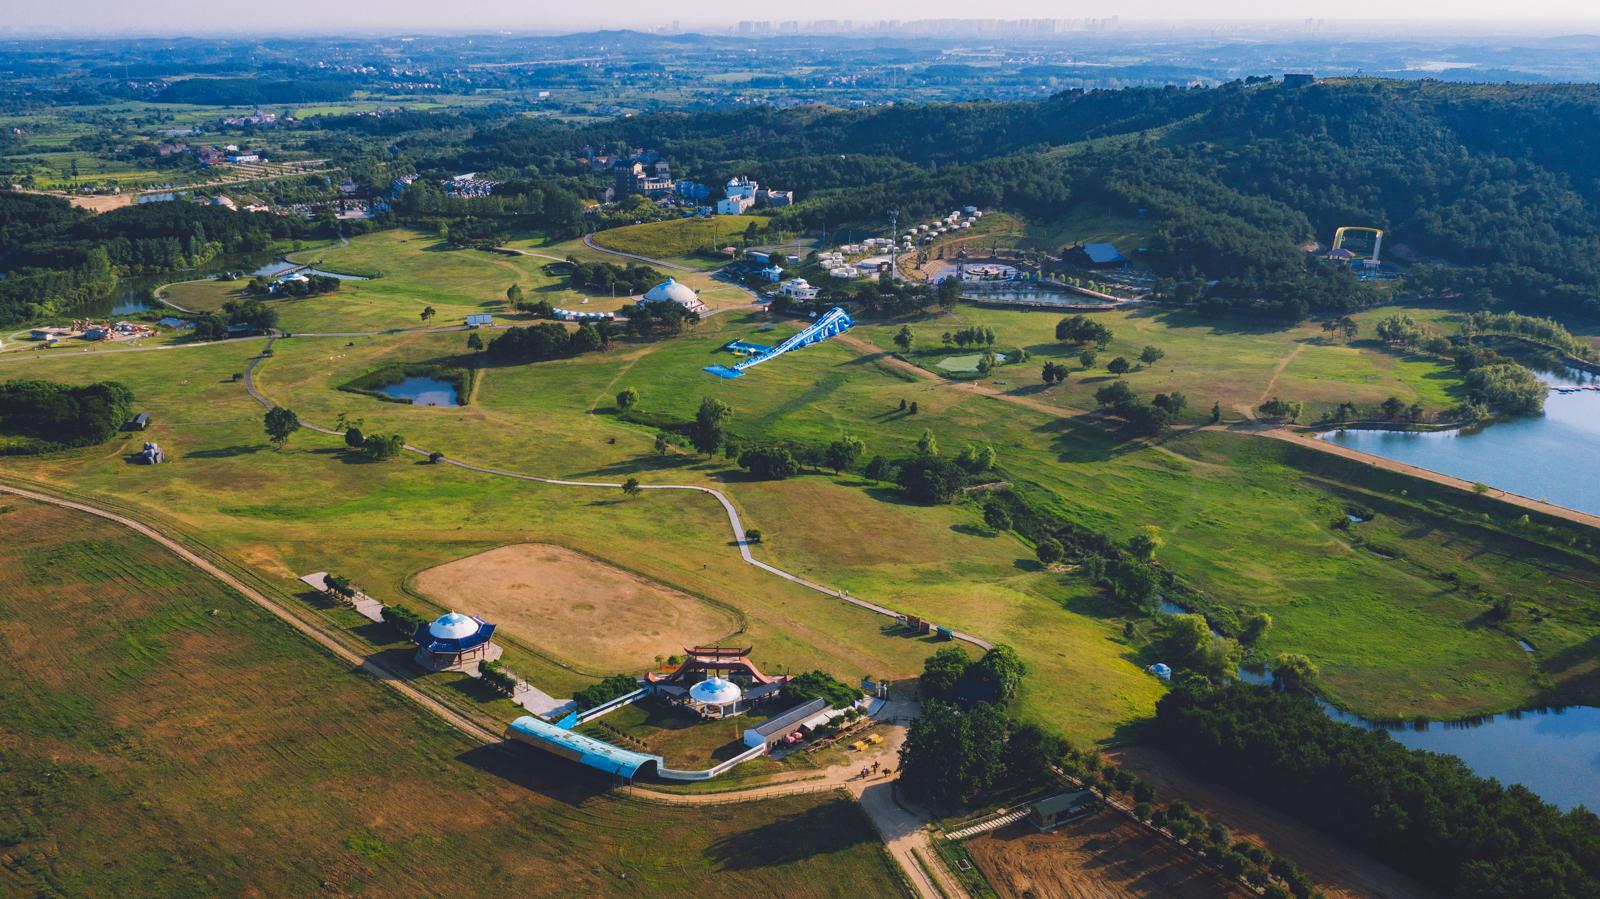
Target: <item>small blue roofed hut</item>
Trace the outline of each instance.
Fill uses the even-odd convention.
[[[479,662],[492,660],[500,655],[500,648],[491,642],[496,626],[477,616],[470,616],[452,611],[417,630],[412,639],[419,647],[416,657],[418,662],[434,670],[474,669]]]

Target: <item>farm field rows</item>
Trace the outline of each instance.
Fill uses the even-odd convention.
[[[603,783],[519,746],[479,746],[385,689],[331,659],[288,627],[135,533],[82,514],[9,498],[0,507],[0,561],[13,575],[0,595],[0,643],[9,661],[0,674],[0,791],[7,848],[0,891],[22,894],[309,894],[324,889],[371,896],[434,892],[442,882],[471,895],[613,893],[625,877],[629,892],[666,896],[732,887],[755,894],[830,895],[859,890],[894,896],[902,889],[870,825],[850,800],[824,793],[722,807],[716,814],[615,798]]]

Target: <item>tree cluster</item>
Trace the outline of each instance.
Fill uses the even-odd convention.
[[[0,433],[9,437],[29,438],[28,442],[16,444],[14,451],[44,451],[55,448],[90,446],[108,441],[132,417],[133,393],[123,384],[108,381],[79,386],[67,385],[45,380],[25,379],[0,383]]]
[[[1477,776],[1454,756],[1405,749],[1380,730],[1367,730],[1328,719],[1311,699],[1235,683],[1218,686],[1186,684],[1171,691],[1157,706],[1154,736],[1200,775],[1224,783],[1363,850],[1447,895],[1471,897],[1584,897],[1600,894],[1600,818],[1582,807],[1564,814],[1520,786],[1505,787]]]

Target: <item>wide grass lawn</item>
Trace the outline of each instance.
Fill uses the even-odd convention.
[[[1374,715],[1455,717],[1561,698],[1595,700],[1600,690],[1581,648],[1594,637],[1595,558],[1585,546],[1565,547],[1566,534],[1507,531],[1512,515],[1490,502],[1427,492],[1412,482],[1248,435],[1195,431],[1153,446],[1123,440],[1095,420],[1023,407],[910,376],[847,343],[832,341],[764,364],[731,382],[701,372],[731,337],[770,343],[799,327],[754,313],[728,312],[671,341],[619,343],[606,353],[531,365],[484,367],[469,407],[413,408],[340,392],[333,387],[381,363],[451,361],[462,354],[460,334],[283,339],[257,374],[260,388],[310,421],[328,425],[341,413],[453,458],[533,474],[581,479],[720,485],[763,536],[764,559],[853,594],[1016,646],[1031,667],[1022,710],[1080,740],[1103,740],[1149,715],[1160,690],[1115,610],[1078,576],[1040,570],[1024,541],[986,528],[973,504],[923,508],[854,475],[809,474],[781,482],[749,482],[728,461],[677,449],[657,455],[653,430],[617,420],[612,399],[623,386],[639,389],[646,412],[690,419],[703,396],[719,396],[735,410],[730,429],[742,439],[824,442],[852,433],[889,458],[908,455],[926,428],[949,454],[972,442],[996,447],[1004,478],[1086,525],[1124,540],[1146,523],[1159,526],[1168,540],[1160,558],[1221,616],[1264,608],[1277,622],[1261,652],[1306,652],[1322,669],[1325,692],[1344,706]],[[774,578],[738,561],[720,508],[700,494],[565,488],[499,479],[412,459],[368,465],[346,457],[336,439],[303,432],[281,453],[265,445],[259,409],[229,377],[253,349],[231,346],[58,361],[32,369],[74,382],[112,376],[129,384],[157,419],[152,433],[175,462],[149,470],[125,465],[120,444],[43,459],[0,460],[0,470],[132,505],[290,587],[293,575],[338,566],[385,600],[403,595],[408,574],[508,542],[555,542],[741,610],[763,668],[825,669],[842,678],[913,675],[934,645],[899,635],[886,620]],[[1203,351],[1212,364],[1254,346],[1266,373],[1239,374],[1238,396],[1259,395],[1281,358],[1295,354],[1279,377],[1325,349],[1356,358],[1352,371],[1383,371],[1385,352],[1295,342],[1280,332],[1230,334],[1196,323],[1133,316],[1112,325],[1129,347],[1143,342],[1119,332],[1151,322],[1169,353],[1152,378]],[[507,663],[553,693],[589,682],[555,662],[511,646]],[[1055,315],[982,313],[995,327],[1053,335]],[[1491,599],[1508,592],[1521,601],[1511,623],[1491,628],[1482,619]],[[1380,517],[1350,533],[1331,527],[1351,502],[1379,510]],[[1533,660],[1514,642],[1520,632],[1542,648]],[[961,318],[914,324],[936,334]],[[898,412],[901,399],[918,403],[917,416]]]
[[[729,889],[748,895],[899,895],[904,889],[868,822],[852,801],[837,795],[795,796],[704,810],[635,802],[610,795],[606,784],[568,763],[517,745],[479,746],[367,677],[328,657],[290,628],[133,532],[82,514],[8,499],[0,503],[0,558],[13,589],[0,590],[0,747],[0,829],[5,845],[0,891],[12,895],[310,895],[325,891],[376,896],[438,893],[441,884],[467,895],[688,895]]]
[[[1457,374],[1447,361],[1388,349],[1371,337],[1376,323],[1395,309],[1373,310],[1355,316],[1361,331],[1348,343],[1328,337],[1315,321],[1287,327],[1249,325],[1233,320],[1204,318],[1194,313],[1150,307],[1088,313],[1112,329],[1114,339],[1087,370],[1078,360],[1080,348],[1055,341],[1055,325],[1068,313],[988,308],[962,304],[953,313],[929,315],[910,324],[914,337],[911,360],[936,372],[938,361],[950,355],[942,336],[969,326],[987,326],[997,334],[996,351],[1026,348],[1033,358],[1027,363],[996,368],[989,380],[1004,382],[1008,391],[1067,408],[1094,408],[1093,392],[1115,378],[1105,367],[1119,355],[1137,366],[1142,348],[1154,345],[1166,354],[1154,364],[1124,376],[1136,393],[1148,397],[1157,393],[1184,392],[1190,420],[1208,419],[1212,403],[1220,403],[1225,419],[1251,416],[1260,403],[1275,396],[1306,404],[1305,421],[1348,400],[1370,408],[1392,395],[1440,413],[1466,400]],[[898,351],[892,339],[900,324],[872,324],[855,332],[885,350]],[[1066,383],[1046,389],[1038,374],[1045,359],[1065,362],[1071,372]],[[1445,334],[1455,329],[1450,315],[1436,310],[1419,310]]]
[[[628,253],[663,260],[698,269],[718,268],[727,258],[711,254],[728,244],[739,245],[748,227],[752,224],[764,229],[768,221],[768,216],[751,213],[743,215],[717,215],[706,217],[684,218],[626,226],[597,232],[592,238],[597,245]]]

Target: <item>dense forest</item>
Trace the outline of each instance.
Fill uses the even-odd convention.
[[[1014,209],[1046,222],[1088,200],[1130,215],[1142,209],[1156,230],[1149,258],[1168,275],[1213,279],[1207,298],[1214,308],[1252,309],[1266,316],[1290,318],[1360,306],[1374,297],[1341,269],[1315,264],[1298,246],[1350,223],[1386,228],[1391,258],[1450,262],[1443,291],[1485,288],[1525,309],[1600,311],[1600,184],[1585,165],[1600,156],[1600,89],[1590,86],[1497,86],[1349,79],[1303,87],[1237,82],[1210,89],[1156,88],[1066,92],[1037,103],[973,103],[840,111],[825,107],[655,114],[578,128],[525,119],[481,125],[462,145],[396,144],[438,171],[495,170],[576,177],[584,171],[574,161],[583,147],[652,147],[669,158],[677,171],[711,183],[741,173],[800,191],[802,201],[779,215],[783,226],[818,228],[879,221],[891,205],[913,217],[965,204]]]
[[[0,273],[0,326],[67,311],[74,304],[99,298],[114,288],[121,276],[180,271],[200,266],[227,254],[262,251],[274,240],[333,233],[325,223],[287,217],[243,214],[222,207],[171,202],[133,205],[96,216],[70,206],[65,200],[0,190]]]
[[[80,386],[70,386],[49,381],[28,379],[0,382],[0,435],[16,439],[0,443],[6,453],[38,452],[58,448],[94,445],[110,439],[132,415],[133,394],[118,382],[104,382]]]
[[[1203,776],[1225,783],[1349,842],[1448,895],[1474,897],[1582,897],[1600,895],[1600,818],[1582,808],[1563,814],[1521,786],[1505,787],[1477,776],[1454,756],[1407,749],[1380,732],[1366,730],[1328,719],[1310,698],[1235,683],[1219,686],[1194,683],[1178,687],[1159,702],[1154,732],[1158,741]]]

